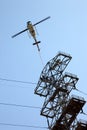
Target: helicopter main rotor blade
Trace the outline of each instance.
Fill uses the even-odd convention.
[[[15,37],[28,30],[27,27],[26,29],[12,36],[13,39]]]
[[[28,30],[28,28],[26,28],[26,29],[12,36],[13,39],[15,37]],[[44,19],[38,22],[33,25],[34,26],[50,18],[50,16],[49,16]]]
[[[50,18],[50,16],[49,16],[44,19],[38,22],[33,25],[34,26]]]

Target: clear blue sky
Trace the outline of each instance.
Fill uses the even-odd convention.
[[[13,39],[10,37],[14,34],[26,28],[26,22],[31,20],[33,24],[46,17],[51,16],[49,20],[36,26],[38,32],[37,39],[41,41],[40,47],[41,51],[41,55],[43,59],[44,65],[52,58],[56,55],[58,51],[62,51],[68,53],[72,56],[72,59],[66,70],[67,71],[77,75],[80,78],[77,84],[77,88],[83,92],[87,93],[86,81],[87,73],[87,57],[86,59],[87,53],[87,0],[43,0],[45,1],[37,0],[0,0],[0,78],[12,79],[37,83],[41,72],[43,68],[36,46],[32,46],[33,39],[28,36],[27,32],[24,33]],[[31,85],[27,84],[15,83],[3,81],[0,81],[0,102],[8,103],[19,104],[42,107],[44,99],[34,94],[34,90],[36,86],[35,84]],[[47,126],[46,118],[39,115],[40,111],[39,109],[33,109],[17,107],[0,105],[0,122],[6,123],[31,125],[36,126]],[[0,130],[25,130],[29,129],[33,130],[36,128],[24,128],[18,127],[4,126],[0,125]],[[71,93],[84,97],[87,102],[87,96],[76,91],[74,91]],[[87,120],[87,116],[81,114],[80,118]],[[84,107],[84,112],[87,113],[87,103]]]

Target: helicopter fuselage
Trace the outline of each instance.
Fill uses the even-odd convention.
[[[29,31],[32,37],[33,37],[35,41],[35,43],[33,43],[33,45],[37,45],[38,50],[39,52],[40,50],[38,43],[39,45],[40,41],[37,41],[36,38],[36,34],[33,26],[31,22],[29,22],[31,21],[27,22],[27,28]]]
[[[27,23],[27,28],[29,31],[32,37],[33,37],[35,41],[36,43],[36,34],[33,26],[32,23],[28,22]]]
[[[34,44],[33,42],[33,45],[37,45],[38,51],[40,51],[38,43],[39,45],[40,41],[37,41],[36,36],[35,30],[34,27],[35,26],[40,23],[45,21],[46,20],[50,18],[50,17],[51,16],[47,17],[44,19],[43,19],[40,21],[34,24],[31,23],[31,21],[28,21],[27,24],[27,28],[19,32],[12,36],[12,38],[13,38],[19,35],[28,30],[29,30],[29,31],[35,42]]]

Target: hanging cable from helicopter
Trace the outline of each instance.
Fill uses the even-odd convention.
[[[27,24],[27,28],[12,36],[12,38],[13,38],[28,30],[29,30],[29,31],[35,42],[35,43],[32,44],[35,45],[36,45],[38,49],[39,52],[40,50],[39,45],[38,44],[42,41],[37,41],[36,37],[36,33],[34,27],[35,26],[40,23],[45,21],[46,20],[50,18],[50,16],[49,16],[44,19],[34,24],[31,23],[31,21],[28,21]]]

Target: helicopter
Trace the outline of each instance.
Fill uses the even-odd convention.
[[[28,21],[27,24],[27,28],[23,30],[12,36],[12,38],[13,38],[28,30],[33,38],[35,42],[34,44],[33,42],[33,45],[37,45],[38,51],[40,51],[39,45],[37,44],[41,43],[41,41],[37,41],[36,37],[36,33],[34,27],[35,26],[40,23],[45,21],[46,20],[50,18],[50,16],[46,17],[45,19],[43,19],[40,21],[34,24],[31,23],[31,21]]]

